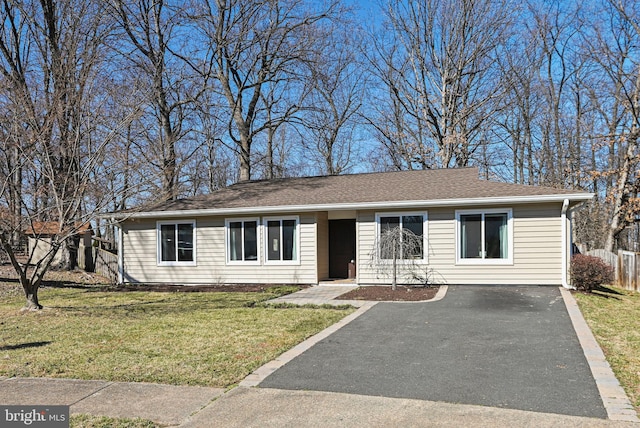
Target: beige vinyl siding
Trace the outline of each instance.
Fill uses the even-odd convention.
[[[371,211],[359,211],[357,215],[356,226],[356,280],[358,284],[372,284],[387,283],[386,278],[380,279],[377,272],[373,269],[372,262],[372,258],[376,243],[376,233],[375,212]]]
[[[130,220],[123,224],[123,244],[124,282],[196,284],[239,283],[297,284],[317,284],[316,252],[317,246],[315,237],[316,231],[315,214],[300,214],[298,227],[299,239],[299,263],[289,264],[265,264],[264,245],[264,228],[260,227],[258,247],[259,264],[240,263],[228,264],[225,246],[225,220],[234,217],[205,217],[195,218],[196,224],[196,266],[157,266],[157,236],[155,220]],[[285,217],[298,214],[293,213],[281,215]],[[260,218],[261,225],[264,219]]]
[[[328,212],[318,212],[316,216],[317,226],[317,267],[318,271],[317,276],[318,280],[322,280],[329,277],[329,241]]]
[[[560,285],[562,280],[562,243],[561,204],[529,204],[506,207],[513,209],[513,250],[513,264],[504,265],[478,264],[468,265],[456,264],[456,232],[455,207],[431,209],[427,210],[428,214],[428,266],[431,280],[437,283],[458,284],[531,284]],[[358,224],[359,247],[358,282],[362,284],[382,284],[390,282],[389,278],[381,277],[369,266],[370,254],[375,242],[375,211],[360,212]],[[477,207],[482,210],[497,207]]]

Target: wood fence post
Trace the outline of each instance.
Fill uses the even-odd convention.
[[[623,254],[622,250],[618,249],[618,254],[616,270],[616,284],[620,287],[624,288],[623,280],[624,276],[624,265]]]

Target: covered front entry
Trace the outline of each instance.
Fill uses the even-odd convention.
[[[349,278],[349,262],[355,261],[356,253],[356,223],[355,219],[341,219],[337,220],[329,220],[329,276],[333,279]],[[356,269],[353,265],[351,269]],[[355,273],[356,272],[352,272],[352,277]]]

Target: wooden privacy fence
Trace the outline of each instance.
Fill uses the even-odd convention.
[[[615,253],[607,251],[603,249],[597,249],[586,252],[586,254],[600,258],[615,269],[616,277],[615,285],[627,290],[636,291],[640,291],[640,253],[619,250],[617,256]]]
[[[615,253],[602,249],[595,249],[586,252],[585,254],[591,256],[597,257],[599,258],[617,270],[618,257]]]
[[[616,270],[616,274],[617,284],[621,287],[627,290],[639,291],[640,285],[640,253],[619,250],[617,259],[618,259]]]
[[[118,258],[117,254],[99,248],[95,248],[94,262],[95,266],[95,272],[109,279],[111,283],[116,283],[118,279]]]
[[[112,283],[116,283],[118,278],[118,255],[111,252],[97,247],[86,247],[80,244],[78,254],[78,266],[82,269],[86,271],[98,273],[106,278]]]

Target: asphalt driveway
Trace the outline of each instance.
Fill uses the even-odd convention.
[[[409,398],[602,418],[607,415],[559,291],[556,287],[520,287],[450,286],[446,298],[437,302],[415,303],[381,303],[267,377],[259,386],[265,388],[325,391],[400,398]]]

